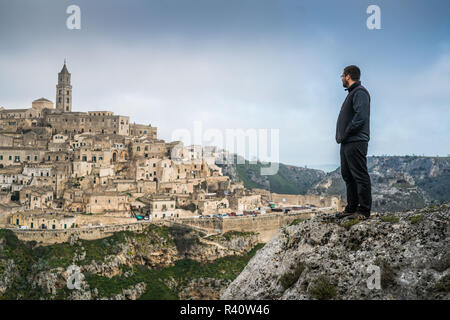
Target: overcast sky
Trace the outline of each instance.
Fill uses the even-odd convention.
[[[157,125],[160,138],[170,140],[174,131],[181,128],[192,129],[194,120],[202,120],[203,128],[227,129],[270,128],[280,129],[280,163],[316,167],[328,164],[339,164],[339,147],[335,141],[335,126],[340,107],[346,95],[339,76],[346,65],[357,64],[362,69],[362,82],[371,92],[371,140],[369,144],[369,155],[393,155],[416,154],[448,156],[450,148],[450,1],[364,0],[323,1],[253,0],[138,0],[76,1],[0,0],[0,106],[7,108],[30,108],[32,100],[42,97],[55,101],[57,74],[61,69],[65,58],[72,76],[73,94],[73,111],[110,110],[122,115],[129,115],[132,122]],[[66,8],[73,3],[81,8],[81,30],[66,29]],[[381,30],[368,30],[366,9],[371,3],[381,7]]]

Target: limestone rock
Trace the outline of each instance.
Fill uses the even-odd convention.
[[[316,216],[299,224],[281,229],[278,235],[259,250],[243,271],[230,285],[221,297],[223,299],[406,299],[450,299],[450,235],[450,209],[448,205],[444,205],[434,210],[415,210],[404,212],[376,214],[368,220],[362,222],[329,220],[326,214]],[[380,273],[380,289],[372,288],[376,283],[374,276],[378,266]]]

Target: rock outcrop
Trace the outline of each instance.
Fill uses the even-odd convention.
[[[221,297],[223,299],[408,299],[450,299],[450,209],[448,205],[442,205],[419,210],[391,213],[379,213],[364,221],[352,220],[337,221],[326,214],[319,215],[295,225],[282,228],[277,236],[260,249],[237,278],[229,286]]]

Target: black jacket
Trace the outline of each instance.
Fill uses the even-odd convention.
[[[370,94],[361,84],[362,83],[358,81],[348,88],[348,94],[341,108],[337,122],[336,129],[336,141],[338,144],[358,141],[364,141],[368,142],[370,139]]]

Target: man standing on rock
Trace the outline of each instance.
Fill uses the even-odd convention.
[[[370,137],[370,127],[369,123],[370,115],[370,95],[367,89],[362,86],[360,80],[360,70],[356,65],[352,65],[345,68],[341,77],[342,83],[348,92],[348,94],[341,108],[337,122],[336,131],[336,142],[341,145],[340,149],[341,171],[342,177],[346,184],[347,196],[347,205],[344,211],[337,214],[338,218],[348,217],[362,219],[369,218],[372,204],[371,187],[371,183],[367,168],[367,156],[368,144]]]

